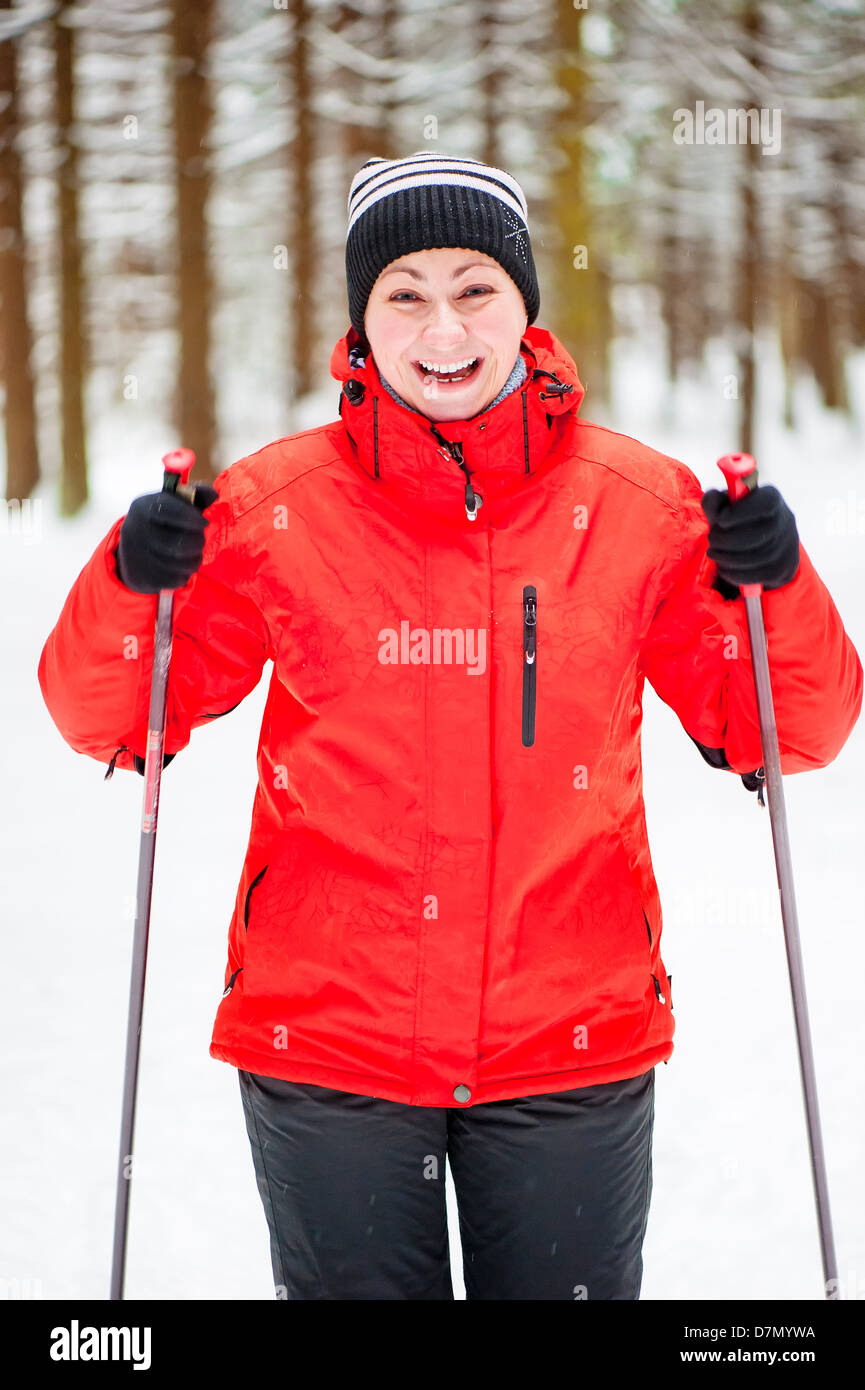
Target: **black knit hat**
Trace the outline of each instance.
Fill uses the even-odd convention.
[[[354,176],[349,194],[346,271],[350,320],[362,342],[367,343],[363,322],[369,295],[381,271],[394,260],[413,251],[442,247],[463,247],[480,251],[500,263],[523,294],[529,325],[536,319],[539,308],[539,289],[529,236],[526,201],[519,183],[509,173],[474,160],[452,157],[424,150],[398,160],[369,159]]]

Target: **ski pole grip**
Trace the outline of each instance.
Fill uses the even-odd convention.
[[[163,483],[163,491],[172,492],[180,491],[186,487],[190,473],[195,463],[195,453],[189,448],[179,448],[165,454],[162,460],[165,472]]]
[[[749,454],[737,453],[722,456],[718,461],[718,465],[725,477],[731,503],[740,500],[747,492],[757,487],[757,467],[755,459]]]
[[[722,456],[717,462],[725,478],[731,503],[738,501],[757,486],[757,467],[755,459],[748,453],[734,453]],[[741,595],[746,598],[760,595],[762,591],[762,584],[745,584],[739,586]]]

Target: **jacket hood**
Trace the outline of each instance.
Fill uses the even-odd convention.
[[[465,487],[467,514],[473,489],[482,498],[502,496],[524,485],[528,477],[539,474],[558,453],[555,447],[571,430],[585,393],[572,358],[552,332],[530,325],[521,337],[520,348],[527,367],[526,380],[499,403],[466,420],[436,421],[395,401],[383,386],[373,356],[365,349],[353,327],[337,343],[331,356],[330,374],[342,384],[338,410],[360,467],[387,486],[411,494],[427,508],[453,510]]]

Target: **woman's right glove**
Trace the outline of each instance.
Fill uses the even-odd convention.
[[[195,503],[175,494],[162,491],[138,497],[132,503],[121,527],[115,558],[118,576],[126,587],[137,593],[155,593],[163,589],[182,588],[202,563],[206,527],[210,520],[201,514],[219,495],[216,489],[204,483],[195,483]]]

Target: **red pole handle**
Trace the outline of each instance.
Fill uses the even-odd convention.
[[[195,453],[190,449],[181,447],[167,453],[162,460],[164,468],[166,472],[177,476],[174,486],[178,483],[187,484],[190,473],[195,463]]]
[[[737,453],[724,455],[717,462],[726,479],[730,501],[740,500],[747,492],[757,487],[757,463],[750,454]]]
[[[749,454],[744,453],[726,454],[716,461],[725,477],[730,501],[735,503],[757,486],[757,467],[755,459]],[[762,594],[762,584],[746,584],[738,586],[743,597],[756,596]]]

